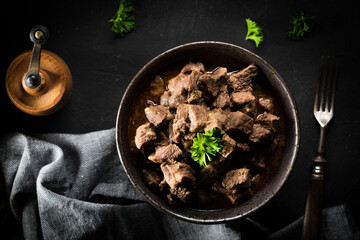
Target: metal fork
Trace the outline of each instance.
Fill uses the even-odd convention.
[[[320,126],[320,134],[316,157],[312,160],[313,162],[312,173],[308,192],[303,225],[303,232],[302,239],[305,240],[318,239],[320,231],[322,216],[321,217],[323,191],[324,165],[326,161],[323,155],[324,151],[325,130],[327,125],[333,117],[334,111],[335,88],[339,65],[339,61],[333,57],[322,57],[318,84],[314,106],[314,115]]]

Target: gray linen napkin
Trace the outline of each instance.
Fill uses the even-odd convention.
[[[129,181],[120,163],[115,144],[115,129],[111,129],[84,134],[44,134],[31,136],[18,133],[8,134],[0,138],[0,163],[10,201],[10,207],[16,219],[22,224],[24,239],[197,239],[256,239],[268,237],[272,239],[300,239],[301,219],[273,234],[267,229],[248,218],[235,222],[226,224],[202,225],[185,222],[159,212],[150,205],[138,194]],[[323,233],[323,239],[360,239],[359,233],[356,226],[352,225],[344,205],[324,210]]]

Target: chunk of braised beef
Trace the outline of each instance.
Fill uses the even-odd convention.
[[[194,189],[196,179],[195,178],[195,171],[188,165],[184,163],[178,162],[172,163],[161,163],[161,170],[164,176],[164,179],[170,188],[169,190],[171,195],[175,196],[183,202],[185,202],[192,193]],[[168,198],[172,199],[172,196],[168,196]]]
[[[214,101],[212,105],[214,106],[212,107],[224,108],[229,106],[230,104],[230,97],[228,92],[228,88],[226,84],[225,84],[223,85],[222,85],[217,96],[216,96]]]
[[[175,142],[176,143],[180,143],[180,139],[181,135],[186,133],[186,129],[188,128],[187,118],[188,120],[189,110],[188,112],[189,105],[187,104],[182,104],[178,106],[172,125],[172,136],[171,141]]]
[[[161,96],[160,103],[165,106],[169,106],[171,108],[175,108],[179,106],[179,105],[187,102],[187,93],[193,91],[193,90],[198,88],[199,82],[199,78],[200,74],[199,71],[193,70],[190,75],[187,75],[183,73],[181,73],[169,80],[167,87],[168,90],[164,92],[165,93]]]
[[[272,99],[266,98],[259,98],[259,101],[258,99],[260,106],[261,106],[266,110],[264,111],[273,112],[273,104],[271,100]]]
[[[178,162],[170,163],[165,162],[161,164],[161,171],[163,172],[164,178],[164,179],[169,186],[171,188],[175,188],[179,186],[192,186],[194,185],[196,180],[195,176],[195,172],[190,166],[186,164],[181,162]]]
[[[204,130],[204,132],[208,131],[214,128],[216,128],[220,130],[223,130],[223,126],[218,119],[215,119],[213,120],[207,124]]]
[[[212,189],[216,192],[220,193],[224,195],[229,199],[231,203],[235,205],[239,204],[242,200],[249,198],[252,194],[252,192],[250,188],[244,188],[238,189],[235,191],[230,191],[223,187],[221,182],[215,181],[213,185],[212,184]]]
[[[226,132],[228,132],[232,134],[236,134],[240,133],[247,135],[251,133],[252,131],[253,126],[254,122],[253,118],[250,117],[244,113],[243,114],[241,111],[231,112],[229,112],[228,117],[226,125]]]
[[[269,138],[271,134],[270,130],[267,129],[262,126],[262,125],[255,123],[253,126],[252,132],[248,135],[249,140],[255,143],[260,143],[264,141]]]
[[[223,142],[223,144],[222,142],[223,147],[220,151],[219,153],[225,158],[228,158],[234,151],[236,147],[236,141],[229,136],[229,135],[225,133],[222,138]]]
[[[160,96],[164,93],[165,89],[165,85],[164,80],[160,77],[162,76],[157,75],[154,80],[150,83],[150,89],[151,95]]]
[[[178,198],[181,202],[185,203],[189,197],[190,197],[193,192],[193,190],[188,188],[182,187],[178,187],[174,188],[170,188],[170,193]]]
[[[162,124],[167,120],[171,119],[172,116],[171,115],[169,111],[169,108],[161,105],[157,105],[155,106],[151,106],[147,107],[144,109],[145,113],[146,116],[150,123],[151,123],[156,127],[157,127]]]
[[[215,97],[217,96],[223,83],[223,82],[219,80],[215,80],[211,75],[212,74],[202,74],[199,79],[201,83],[200,86],[200,90],[203,92],[205,100],[210,101]]]
[[[208,121],[210,122],[214,120],[218,120],[220,125],[224,126],[226,125],[227,119],[230,112],[230,109],[227,109],[215,108],[211,110],[208,115]]]
[[[188,115],[190,123],[189,130],[191,132],[197,132],[203,129],[208,119],[208,110],[206,107],[199,105],[189,105],[188,108]]]
[[[201,105],[181,104],[177,109],[173,123],[172,134],[172,141],[180,144],[180,137],[186,134],[188,129],[190,133],[191,132],[197,132],[202,130],[205,126],[207,122],[208,118],[208,109]]]
[[[255,96],[251,93],[253,92],[247,91],[243,91],[241,92],[233,92],[231,95],[231,99],[234,104],[239,105],[245,104],[248,103],[255,101]]]
[[[272,132],[270,133],[274,133],[277,131],[279,124],[280,117],[279,117],[275,115],[270,113],[265,112],[263,113],[258,115],[255,120],[258,124],[259,123],[269,130]]]
[[[148,153],[155,142],[157,138],[156,132],[150,123],[151,122],[148,122],[138,127],[136,131],[135,140],[135,144],[138,149],[142,151],[143,151],[144,154]]]
[[[215,81],[219,80],[219,79],[227,76],[227,68],[225,67],[219,67],[215,69],[211,72],[211,76]]]
[[[228,172],[223,176],[222,181],[222,185],[229,193],[233,193],[237,191],[238,191],[239,188],[247,188],[251,186],[251,181],[252,177],[250,171],[250,169],[246,168],[239,168],[241,169],[232,170]]]
[[[230,75],[227,81],[229,86],[235,91],[237,92],[242,91],[253,91],[252,86],[253,88],[252,82],[252,78],[258,74],[258,68],[254,65],[249,65],[249,66],[242,70],[238,72],[234,73]]]
[[[195,90],[193,89],[198,89],[198,87],[200,83],[199,76],[200,78],[200,72],[197,70],[193,70],[190,75],[186,75],[187,77],[183,79],[182,80],[181,84],[182,84],[184,90],[189,92],[190,91]]]
[[[205,68],[203,64],[204,63],[198,62],[196,63],[190,62],[188,63],[181,69],[181,73],[186,73],[191,72],[195,70],[199,72],[205,72]]]
[[[194,132],[190,133],[185,134],[183,138],[186,140],[192,140],[196,137],[196,133]]]
[[[145,179],[145,180],[150,187],[157,188],[161,182],[163,178],[161,172],[159,172],[153,169],[143,169],[142,172]]]
[[[195,89],[191,90],[193,91],[188,92],[187,99],[187,103],[191,104],[194,103],[200,103],[202,100],[202,91]]]
[[[170,144],[166,146],[157,146],[155,152],[150,155],[149,155],[148,159],[156,163],[161,163],[165,161],[173,161],[179,157],[182,153],[182,150],[175,144]]]
[[[168,91],[164,91],[160,98],[160,104],[164,106],[167,106],[168,108],[169,104],[170,92]]]

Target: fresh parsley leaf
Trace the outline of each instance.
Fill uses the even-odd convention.
[[[131,0],[121,0],[120,3],[119,7],[116,14],[115,14],[113,18],[108,21],[113,23],[112,27],[112,31],[123,36],[134,28],[135,21],[135,17],[131,14],[134,10]]]
[[[249,39],[254,41],[257,48],[263,40],[262,28],[257,25],[256,22],[253,21],[248,18],[246,19],[247,27],[247,34],[245,40],[249,40]]]
[[[307,12],[303,10],[298,10],[293,12],[290,16],[290,23],[291,25],[289,29],[288,34],[289,38],[294,40],[302,38],[306,32],[313,28],[315,21],[315,16],[312,16]]]
[[[224,134],[219,129],[215,128],[214,128],[210,130],[209,130],[202,134],[198,133],[197,132],[197,136],[193,139],[193,144],[191,147],[191,156],[194,161],[199,163],[200,166],[203,167],[207,165],[207,162],[211,162],[212,161],[212,157],[216,156],[216,153],[220,151],[223,147],[222,142],[223,142],[222,138]]]

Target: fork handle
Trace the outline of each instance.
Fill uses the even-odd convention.
[[[310,182],[307,198],[303,225],[303,229],[302,240],[314,240],[319,239],[319,235],[321,226],[322,218],[322,210],[323,188],[323,170],[325,159],[320,156],[313,159],[314,163],[312,171],[312,176]]]

